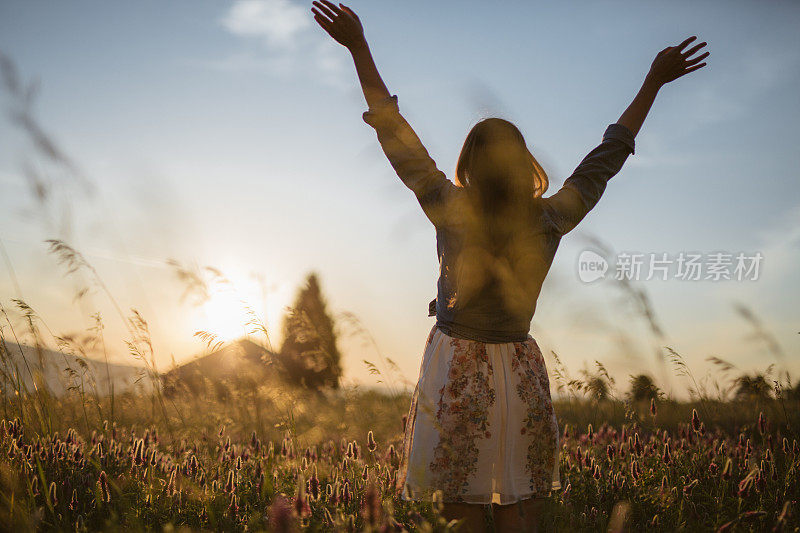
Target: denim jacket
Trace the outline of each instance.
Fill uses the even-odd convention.
[[[457,186],[440,171],[414,131],[399,111],[397,95],[391,95],[362,114],[363,120],[375,129],[381,147],[398,176],[415,195],[422,209],[435,228],[440,269],[436,299],[429,304],[429,314],[435,314],[437,327],[450,336],[491,343],[520,342],[527,340],[541,286],[550,267],[561,238],[575,227],[599,201],[609,179],[618,173],[626,160],[635,151],[634,134],[626,127],[618,123],[608,124],[600,143],[588,153],[558,191],[547,198],[531,197],[529,220],[515,238],[516,246],[509,257],[495,257],[485,254],[475,259],[470,267],[462,253],[465,240],[464,207],[464,188]],[[458,282],[467,270],[484,267],[483,263],[497,263],[488,270],[493,275],[481,277],[485,282],[467,291]]]

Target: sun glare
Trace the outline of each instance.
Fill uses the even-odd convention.
[[[200,329],[216,335],[218,340],[229,341],[249,335],[254,335],[263,339],[263,331],[260,331],[260,325],[265,325],[271,337],[275,335],[285,306],[290,295],[288,288],[282,284],[274,284],[266,289],[249,276],[236,280],[231,280],[231,284],[220,283],[210,286],[210,298],[200,307]]]
[[[246,305],[254,306],[252,302],[245,302],[232,290],[214,288],[209,299],[203,306],[203,314],[207,324],[206,330],[216,335],[220,340],[229,341],[246,335],[253,328],[248,325],[252,317],[248,314]],[[258,313],[258,308],[253,309]]]

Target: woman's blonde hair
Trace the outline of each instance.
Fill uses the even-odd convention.
[[[548,187],[549,183],[547,174],[527,147],[524,137],[518,128],[512,123],[504,119],[493,117],[484,119],[474,125],[466,137],[457,162],[455,180],[456,185],[473,189],[482,199],[485,207],[491,208],[493,204],[502,204],[508,201],[513,201],[516,195],[535,197],[541,197]],[[487,148],[494,143],[496,157],[489,157]],[[498,209],[503,206],[495,205]]]

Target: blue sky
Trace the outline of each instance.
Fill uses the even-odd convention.
[[[372,130],[360,117],[366,108],[349,54],[316,25],[308,2],[267,0],[242,2],[3,2],[0,6],[0,51],[15,62],[24,81],[39,80],[32,114],[77,166],[80,178],[37,156],[29,137],[5,114],[0,122],[0,238],[10,261],[0,262],[0,302],[8,309],[16,296],[10,262],[24,297],[56,334],[88,328],[94,311],[103,313],[113,357],[126,360],[123,323],[105,295],[95,289],[85,300],[73,301],[80,277],[68,276],[42,241],[60,237],[86,255],[123,309],[137,308],[150,323],[160,364],[183,360],[204,347],[192,334],[201,328],[230,337],[243,315],[230,291],[220,288],[202,307],[181,299],[184,289],[165,260],[220,269],[256,311],[263,314],[276,342],[282,310],[309,269],[318,270],[333,311],[354,313],[410,383],[416,380],[425,339],[434,321],[425,312],[435,293],[437,262],[433,229],[387,162]],[[653,354],[657,346],[670,346],[684,356],[698,380],[718,378],[705,357],[718,356],[749,372],[774,363],[797,379],[800,216],[797,162],[800,73],[800,5],[792,2],[560,2],[373,2],[349,4],[359,15],[382,77],[442,171],[451,178],[464,137],[479,119],[497,115],[517,123],[556,190],[633,98],[656,52],[693,34],[708,42],[709,65],[664,87],[636,139],[636,152],[609,184],[599,204],[562,244],[540,298],[531,332],[545,349],[553,386],[553,349],[574,376],[601,361],[624,388],[630,373],[650,372],[666,390],[683,395],[687,381]],[[613,282],[582,283],[577,277],[576,258],[594,237],[615,251],[652,253],[760,251],[764,256],[758,281],[642,281],[633,285],[647,292],[665,337],[656,339]],[[374,347],[350,336],[342,340],[348,380],[375,383],[361,359],[379,360]],[[736,302],[747,305],[779,343],[784,357],[775,357],[734,309]],[[53,195],[45,206],[37,206],[24,175],[33,169],[52,183]],[[13,99],[3,91],[4,108],[13,110]]]

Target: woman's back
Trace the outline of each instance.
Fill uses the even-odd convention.
[[[451,223],[436,225],[437,251],[440,263],[440,274],[437,285],[436,311],[437,325],[448,335],[487,342],[520,342],[526,340],[540,290],[554,257],[560,239],[546,220],[541,198],[531,198],[525,211],[512,222],[505,237],[485,234],[486,225],[466,207],[457,208]],[[454,186],[453,199],[462,206],[466,203],[464,188]]]

